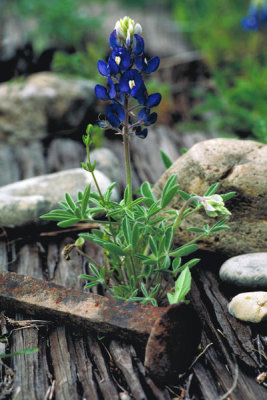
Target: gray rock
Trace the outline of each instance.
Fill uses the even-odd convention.
[[[20,179],[20,174],[19,167],[15,158],[15,155],[13,150],[11,146],[5,143],[0,143],[0,172],[1,170],[0,177],[0,187],[2,186],[18,180]]]
[[[107,148],[102,148],[94,150],[90,153],[90,157],[92,162],[96,161],[96,168],[110,178],[112,182],[117,182],[118,186],[121,186],[124,182],[124,173],[122,173],[122,167],[120,164],[118,159],[112,151]],[[87,163],[87,157],[85,161]]]
[[[58,138],[52,141],[49,147],[47,160],[48,168],[48,172],[55,172],[61,170],[76,168],[81,166],[81,162],[83,159],[86,151],[84,146],[76,141],[69,139]],[[101,170],[98,167],[97,170]]]
[[[43,138],[55,132],[62,131],[67,132],[78,125],[83,119],[88,108],[94,101],[94,84],[84,79],[71,79],[50,72],[34,74],[30,76],[23,82],[4,83],[0,85],[0,139],[12,143],[16,143],[19,141],[26,142]]]
[[[242,286],[254,288],[267,288],[267,252],[255,253],[245,254],[230,258],[221,266],[220,271],[220,278],[224,281],[238,286]]]
[[[63,201],[65,192],[68,192],[76,201],[78,191],[83,191],[90,182],[92,186],[92,190],[97,191],[90,174],[79,168],[68,170],[23,180],[0,188],[0,225],[7,227],[13,227],[22,226],[25,224],[39,221],[39,216],[55,208],[58,208],[58,202]],[[95,171],[96,178],[99,184],[101,191],[104,192],[111,183],[109,179],[99,171]],[[117,194],[115,190],[113,199],[117,199]]]
[[[154,192],[158,198],[161,194],[163,187],[170,175],[177,173],[181,191],[203,195],[210,185],[219,182],[219,193],[224,193],[236,190],[236,196],[226,203],[227,207],[232,213],[228,224],[231,230],[225,230],[201,239],[201,247],[212,252],[219,251],[227,255],[233,256],[245,253],[260,252],[265,252],[267,247],[267,146],[259,142],[217,138],[209,140],[196,144],[185,154],[177,159],[171,167],[166,171],[155,185]],[[183,244],[193,239],[196,235],[188,231],[188,227],[202,227],[206,224],[211,225],[218,220],[207,217],[203,212],[191,214],[176,232],[175,239],[176,244]],[[184,202],[177,194],[170,204],[170,208],[180,209]]]
[[[260,291],[262,292],[253,292],[241,293],[234,297],[228,305],[228,310],[230,314],[239,319],[245,321],[249,322],[258,323],[266,319],[267,317],[267,292]]]

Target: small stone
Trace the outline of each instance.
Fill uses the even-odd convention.
[[[260,252],[258,253],[253,253],[245,254],[233,257],[229,259],[221,266],[219,274],[221,279],[226,282],[239,286],[255,288],[267,288],[267,252]]]
[[[228,310],[230,314],[236,318],[247,322],[258,323],[267,318],[267,292],[260,291],[262,292],[253,292],[241,293],[234,297],[228,305]]]
[[[68,192],[75,201],[79,191],[84,191],[85,187],[90,183],[92,187],[92,191],[97,191],[91,175],[91,174],[80,168],[76,168],[51,174],[36,177],[24,180],[4,186],[0,188],[0,225],[7,227],[13,227],[22,226],[28,223],[38,222],[40,215],[44,214],[56,208],[59,208],[58,203],[64,200],[65,193]],[[101,190],[103,194],[111,183],[111,182],[104,174],[99,171],[95,170],[95,175]],[[113,200],[117,200],[118,196],[116,190],[113,191]]]

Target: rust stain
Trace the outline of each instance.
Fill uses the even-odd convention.
[[[69,323],[81,325],[87,328],[109,333],[113,333],[122,338],[132,338],[145,341],[148,337],[155,321],[164,313],[165,308],[156,308],[152,306],[135,304],[116,300],[97,295],[89,295],[76,289],[67,288],[53,283],[14,273],[6,272],[0,272],[0,301],[1,305],[22,311],[22,312],[37,316],[39,315],[46,316],[50,319],[61,320],[65,323]]]

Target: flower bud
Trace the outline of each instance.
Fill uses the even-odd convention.
[[[133,35],[142,33],[142,28],[140,24],[135,22],[134,20],[127,16],[124,17],[124,18],[117,21],[115,25],[115,28],[118,39],[120,40],[122,44],[127,44],[125,45],[130,46],[133,40]]]
[[[215,195],[203,197],[201,201],[202,204],[208,216],[213,217],[222,216],[226,216],[231,215],[230,211],[225,207],[223,199],[220,195],[216,194]]]

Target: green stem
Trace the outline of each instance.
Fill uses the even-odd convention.
[[[182,220],[184,212],[186,211],[186,209],[190,203],[194,200],[200,199],[199,198],[199,196],[194,196],[190,198],[185,202],[185,203],[179,212],[179,213],[173,225],[173,232],[175,232],[179,225]]]
[[[128,105],[128,98],[126,94],[124,103],[125,119],[123,129],[123,136],[124,152],[125,158],[126,176],[126,180],[129,192],[128,205],[132,200],[132,186],[131,171],[130,158],[129,139],[130,139],[128,129],[128,118],[129,114]]]
[[[98,192],[101,199],[101,201],[103,205],[104,206],[105,206],[105,202],[101,191],[97,181],[93,170],[90,171],[92,176]],[[86,149],[87,155],[88,163],[91,169],[92,165],[90,159],[90,154],[89,147],[90,146],[86,145]]]
[[[79,254],[87,259],[99,269],[101,268],[101,265],[98,263],[92,258],[81,250],[80,248],[76,247],[75,248],[76,250]]]

